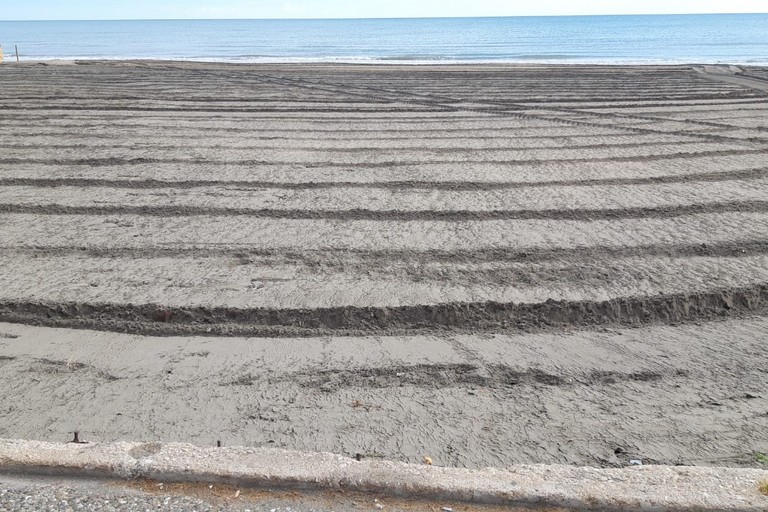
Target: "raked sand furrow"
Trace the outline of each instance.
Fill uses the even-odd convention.
[[[379,101],[372,100],[368,101],[283,101],[275,100],[267,102],[256,100],[245,102],[208,101],[202,102],[184,102],[160,101],[148,99],[131,99],[103,101],[78,100],[74,98],[59,101],[48,99],[33,101],[2,101],[3,110],[9,114],[19,110],[28,110],[32,112],[39,110],[64,111],[125,112],[235,112],[271,113],[276,112],[298,112],[306,111],[318,113],[343,112],[349,110],[359,112],[379,111],[383,113],[403,110],[403,106],[383,99]],[[413,108],[409,110],[428,112],[437,109]],[[424,107],[428,106],[425,102]]]
[[[615,148],[608,147],[597,149],[492,150],[459,152],[448,154],[426,150],[417,150],[405,152],[379,150],[350,154],[316,151],[254,150],[201,149],[185,152],[182,157],[177,150],[151,150],[140,148],[133,150],[90,149],[87,153],[89,157],[83,158],[84,150],[48,150],[42,147],[35,150],[5,150],[0,165],[9,165],[47,163],[63,165],[113,165],[117,163],[207,163],[221,165],[293,165],[309,167],[330,167],[344,165],[362,167],[384,167],[422,163],[462,163],[469,164],[494,163],[512,166],[546,162],[568,163],[609,162],[639,162],[681,159],[689,157],[766,154],[766,149],[745,149],[741,145],[718,143],[700,143],[682,147],[670,146],[647,148]]]
[[[701,214],[711,214],[737,212],[768,213],[768,201],[752,201],[707,202],[673,206],[619,207],[612,208],[514,209],[463,210],[459,209],[426,209],[422,207],[416,210],[348,208],[343,206],[326,209],[250,208],[186,205],[125,205],[121,204],[101,205],[66,206],[58,204],[0,204],[0,213],[51,215],[133,215],[162,217],[166,218],[203,216],[228,218],[241,217],[272,219],[317,219],[346,221],[355,220],[368,220],[381,222],[426,221],[458,222],[521,219],[580,220],[672,218]]]
[[[123,179],[105,179],[81,177],[85,173],[73,172],[78,177],[44,178],[9,177],[0,179],[0,187],[50,188],[52,187],[130,189],[167,189],[154,192],[158,194],[183,194],[183,190],[201,188],[217,188],[228,191],[238,191],[254,194],[257,190],[274,189],[292,190],[351,189],[377,189],[393,191],[405,191],[416,190],[423,194],[432,191],[494,191],[502,193],[507,190],[535,188],[578,187],[613,186],[639,186],[686,183],[690,184],[752,180],[761,180],[768,177],[768,167],[740,171],[701,173],[641,178],[588,179],[573,181],[554,181],[536,182],[514,181],[505,182],[481,181],[318,181],[303,182],[259,181],[181,180],[172,181],[149,179],[142,179],[138,176],[127,176]],[[37,197],[44,198],[46,194],[41,194]]]
[[[409,119],[411,112],[401,119],[394,113],[389,116],[385,113],[373,116],[369,112],[359,116],[351,115],[348,122],[342,121],[343,115],[334,115],[319,119],[306,118],[304,112],[298,112],[290,120],[284,116],[267,116],[244,113],[226,112],[218,115],[214,113],[186,113],[182,115],[171,112],[164,115],[160,113],[153,114],[145,113],[130,115],[123,113],[94,112],[90,111],[73,114],[45,109],[43,113],[27,113],[24,109],[15,114],[4,113],[3,119],[11,125],[29,126],[24,121],[48,121],[51,126],[63,125],[67,126],[79,121],[82,125],[101,122],[110,122],[114,120],[117,126],[153,123],[157,125],[170,125],[179,128],[207,128],[215,129],[230,128],[258,128],[279,131],[283,129],[299,129],[311,131],[315,128],[326,126],[336,126],[340,128],[395,127],[427,130],[434,130],[462,128],[467,130],[498,129],[558,128],[557,122],[525,116],[514,118],[512,113],[505,118],[489,114],[483,117],[477,117],[477,113],[467,118],[448,118],[448,123],[442,117],[443,112],[436,112],[427,118]]]
[[[745,129],[753,131],[758,131],[761,136],[768,137],[768,119],[768,114],[759,117],[734,119],[728,121],[728,126]]]
[[[421,151],[428,154],[465,155],[471,150],[476,154],[484,152],[500,152],[526,150],[603,150],[610,147],[612,151],[637,148],[642,149],[665,148],[673,144],[677,149],[695,145],[701,148],[701,140],[684,140],[681,136],[678,140],[638,141],[634,142],[580,141],[573,143],[566,141],[552,141],[544,142],[527,139],[521,141],[507,140],[499,144],[477,143],[468,142],[458,139],[435,143],[427,142],[407,143],[409,142],[379,144],[362,141],[357,144],[295,144],[275,144],[265,140],[259,146],[259,151],[311,151],[327,155],[351,153],[364,154],[375,151],[395,153],[400,152],[408,153]],[[47,149],[59,152],[70,151],[90,151],[106,149],[112,152],[123,150],[135,151],[139,146],[147,153],[174,151],[196,154],[218,154],[222,151],[233,151],[237,157],[237,152],[246,150],[250,153],[254,151],[253,141],[211,140],[202,138],[197,142],[189,140],[175,144],[164,140],[144,141],[113,141],[115,140],[64,143],[52,142],[42,144],[32,143],[0,142],[0,153],[20,150],[33,152],[43,146]]]
[[[0,216],[0,227],[5,233],[3,243],[8,246],[31,247],[50,245],[66,245],[131,248],[150,247],[238,247],[255,250],[297,249],[302,250],[344,249],[355,250],[412,250],[416,251],[506,249],[512,250],[570,248],[597,246],[620,248],[664,244],[702,244],[763,239],[768,229],[768,213],[730,213],[700,214],[666,219],[662,218],[582,221],[564,220],[499,220],[456,222],[433,221],[309,220],[267,219],[245,217],[162,217],[138,215],[60,215],[6,214]]]
[[[688,121],[700,121],[720,123],[729,123],[735,120],[744,119],[764,119],[768,114],[768,108],[752,108],[750,109],[732,110],[728,109],[716,110],[704,110],[691,113],[686,111],[670,112],[665,112],[661,111],[654,114],[643,114],[656,117],[661,116],[666,119],[680,119]]]
[[[214,121],[262,121],[276,123],[282,121],[307,124],[312,123],[327,123],[340,122],[347,117],[354,123],[373,121],[409,124],[414,123],[434,123],[444,115],[450,121],[487,122],[492,116],[486,113],[473,111],[401,108],[389,112],[385,107],[378,112],[365,109],[339,112],[299,108],[288,109],[276,108],[250,112],[244,109],[239,112],[233,108],[221,112],[192,110],[180,112],[156,110],[142,111],[132,114],[117,110],[77,110],[65,115],[50,108],[42,108],[28,112],[20,107],[16,109],[10,109],[0,112],[0,118],[7,121],[22,121],[26,115],[30,120],[72,121],[85,120],[91,118],[95,121],[122,120],[129,123],[139,120],[158,121],[171,121],[175,119],[185,123],[201,123],[208,118]],[[507,121],[515,121],[512,117]],[[526,119],[520,117],[517,121]]]
[[[29,122],[22,126],[14,126],[10,132],[1,135],[3,141],[33,140],[37,137],[46,138],[53,141],[61,141],[65,135],[68,140],[77,141],[85,139],[97,142],[103,140],[141,140],[146,137],[154,142],[165,140],[182,139],[186,141],[204,139],[211,141],[222,139],[234,139],[233,134],[250,139],[252,143],[256,141],[304,141],[308,144],[318,143],[318,139],[325,143],[365,143],[362,141],[398,141],[405,140],[413,142],[415,130],[406,129],[400,130],[392,129],[359,131],[350,139],[348,126],[342,130],[323,130],[315,128],[311,131],[289,130],[251,130],[239,128],[220,129],[192,128],[178,130],[173,126],[142,125],[120,126],[116,123],[60,124],[53,126],[47,123],[36,128]],[[419,140],[434,141],[459,140],[471,143],[479,140],[493,142],[499,140],[510,141],[547,140],[551,138],[572,141],[595,138],[607,138],[610,142],[615,138],[622,140],[629,136],[615,133],[615,129],[589,132],[572,127],[562,127],[562,129],[490,130],[467,130],[453,129],[420,131]],[[681,137],[665,135],[669,140],[689,140],[685,136]],[[654,135],[638,136],[642,137],[659,137]]]
[[[85,255],[49,256],[40,253],[30,261],[20,261],[11,254],[2,254],[0,277],[7,284],[0,292],[0,303],[21,302],[103,304],[155,304],[172,308],[196,307],[245,309],[262,308],[267,310],[360,307],[386,308],[390,307],[488,302],[526,304],[545,303],[549,300],[596,303],[615,299],[664,295],[692,295],[701,291],[756,287],[768,282],[768,256],[667,258],[655,257],[615,259],[604,265],[588,261],[569,262],[565,261],[408,266],[379,267],[363,273],[355,266],[328,268],[314,274],[309,267],[288,262],[263,265],[258,259],[173,257],[140,258],[132,257],[95,258]]]
[[[140,145],[148,151],[175,149],[179,151],[229,149],[253,149],[256,142],[262,150],[311,150],[325,152],[364,152],[374,150],[410,151],[416,150],[454,152],[471,150],[480,151],[491,150],[544,149],[583,149],[649,147],[669,145],[682,146],[701,143],[700,141],[678,136],[640,135],[596,136],[573,138],[564,137],[530,138],[500,137],[466,138],[462,136],[420,139],[402,137],[398,142],[391,138],[379,139],[358,139],[340,138],[328,140],[320,138],[298,141],[290,137],[274,138],[270,136],[256,139],[233,137],[229,134],[189,136],[134,132],[130,134],[96,137],[88,135],[86,141],[75,137],[64,143],[61,136],[36,135],[0,135],[0,154],[9,149],[33,150],[43,146],[48,149],[71,149],[90,150],[95,148],[134,149]]]
[[[743,106],[748,109],[750,105],[759,108],[768,104],[767,97],[744,97],[746,98],[700,99],[652,100],[645,100],[628,98],[611,100],[607,99],[603,101],[582,101],[562,102],[553,100],[546,103],[551,107],[580,108],[587,108],[591,110],[614,111],[619,112],[626,110],[631,113],[635,108],[639,112],[643,112],[647,108],[649,113],[669,110],[674,111],[688,107],[701,108],[705,110],[708,106],[719,107],[727,107],[732,106],[736,111]],[[536,106],[537,102],[520,102],[520,104],[528,106]],[[502,99],[499,103],[505,103]]]
[[[768,236],[762,238],[734,240],[710,243],[664,243],[626,247],[598,246],[571,248],[531,248],[515,249],[503,248],[487,249],[437,250],[383,249],[379,250],[323,248],[311,250],[286,248],[270,249],[244,247],[240,245],[179,246],[107,247],[81,245],[76,239],[68,244],[48,244],[20,246],[0,246],[0,253],[6,257],[35,258],[42,256],[86,256],[94,258],[130,257],[135,259],[166,258],[228,258],[241,264],[257,264],[263,266],[279,266],[289,264],[297,267],[305,267],[310,273],[319,269],[325,272],[344,271],[365,268],[367,275],[404,274],[421,276],[429,267],[431,274],[440,274],[440,279],[457,273],[453,271],[441,274],[441,265],[456,265],[463,269],[460,275],[471,275],[476,265],[515,263],[541,263],[563,261],[583,266],[601,262],[607,265],[612,260],[632,258],[652,258],[721,257],[736,258],[768,254]]]
[[[202,214],[206,212],[237,215],[256,215],[260,211],[284,212],[303,211],[309,217],[314,211],[320,219],[323,212],[343,211],[404,213],[431,212],[442,215],[482,212],[533,217],[538,212],[551,218],[555,215],[565,219],[600,215],[600,210],[606,210],[605,215],[617,218],[643,215],[643,209],[648,216],[683,215],[696,210],[703,212],[726,211],[763,211],[768,203],[768,176],[762,179],[639,185],[603,185],[587,187],[532,187],[522,195],[518,189],[500,187],[486,190],[404,189],[334,187],[313,189],[264,188],[220,185],[204,187],[177,188],[138,188],[99,186],[74,187],[59,181],[56,187],[3,186],[0,178],[0,211],[20,211],[33,209],[40,213],[66,212],[81,213],[102,211],[106,213],[141,213],[140,207],[146,207],[146,214],[165,215]]]
[[[23,164],[0,166],[0,179],[3,185],[57,186],[68,184],[64,180],[87,180],[71,184],[77,186],[98,185],[102,179],[104,186],[145,187],[171,187],[186,188],[213,185],[240,187],[308,188],[347,187],[447,189],[467,190],[480,189],[570,186],[621,185],[750,179],[763,177],[767,169],[764,155],[756,153],[747,155],[733,155],[639,162],[608,162],[550,163],[532,162],[528,165],[482,164],[418,164],[378,168],[351,166],[329,166],[322,169],[263,163],[250,166],[226,164],[182,163],[142,163],[133,161],[121,163],[93,162],[105,165]]]
[[[550,300],[540,303],[465,302],[430,305],[373,307],[351,306],[312,309],[211,307],[178,306],[174,307],[156,304],[29,301],[17,300],[0,302],[0,321],[48,326],[135,333],[144,335],[251,336],[261,337],[382,336],[413,334],[503,333],[538,332],[556,329],[635,326],[659,324],[674,325],[733,317],[740,318],[757,315],[765,315],[768,311],[768,285],[760,284],[743,288],[717,289],[685,294],[625,297],[596,302],[588,301],[575,302]]]
[[[489,137],[520,139],[532,138],[541,139],[564,137],[586,137],[624,135],[616,129],[606,128],[586,128],[570,126],[511,128],[502,127],[476,129],[469,127],[462,127],[457,124],[442,128],[435,126],[424,129],[373,122],[358,126],[341,123],[313,123],[313,129],[261,127],[259,123],[251,123],[250,127],[235,123],[231,126],[213,126],[207,125],[181,126],[172,120],[150,120],[143,118],[130,123],[123,119],[74,122],[70,121],[45,120],[29,119],[6,123],[9,132],[20,136],[35,135],[67,136],[71,134],[81,137],[87,134],[97,140],[103,136],[113,137],[156,134],[161,137],[185,135],[198,136],[209,134],[213,137],[247,137],[253,140],[271,140],[279,138],[294,138],[298,140],[337,139],[353,140],[414,138],[414,134],[427,139],[467,137],[471,139]]]
[[[719,113],[732,112],[737,115],[742,112],[755,111],[765,111],[768,107],[768,103],[765,98],[762,99],[721,100],[667,102],[659,103],[628,101],[624,102],[592,103],[580,103],[564,104],[554,103],[553,107],[576,108],[586,109],[596,112],[609,112],[633,114],[660,114],[674,116],[688,112],[693,116],[703,113]]]

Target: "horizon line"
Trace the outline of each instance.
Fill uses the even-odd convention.
[[[568,14],[515,15],[450,16],[425,16],[379,17],[276,17],[254,18],[118,18],[58,19],[2,19],[0,22],[45,22],[100,21],[330,21],[353,20],[413,20],[436,19],[480,19],[503,18],[544,18],[567,17],[616,17],[621,16],[625,17],[644,16],[690,16],[743,15],[766,15],[768,12],[722,12],[668,13],[634,13]]]

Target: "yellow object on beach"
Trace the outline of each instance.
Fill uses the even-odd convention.
[[[2,64],[3,60],[3,51],[1,46],[0,48],[0,64]]]

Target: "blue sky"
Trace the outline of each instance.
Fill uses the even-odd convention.
[[[457,1],[445,0],[183,0],[20,0],[5,2],[0,14],[0,19],[14,20],[65,19],[136,19],[159,18],[332,18],[466,16],[517,16],[538,15],[683,13],[768,12],[768,0],[623,0],[538,0],[534,1],[486,0]]]

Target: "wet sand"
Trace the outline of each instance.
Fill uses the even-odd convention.
[[[756,465],[755,452],[768,452],[768,358],[763,347],[768,334],[768,89],[764,69],[704,67],[227,65],[139,62],[3,66],[0,151],[0,322],[3,407],[0,436],[63,441],[75,429],[94,440],[180,441],[275,446],[417,461],[427,454],[440,464],[471,467],[546,462],[608,466],[626,464],[630,457],[667,464]]]

